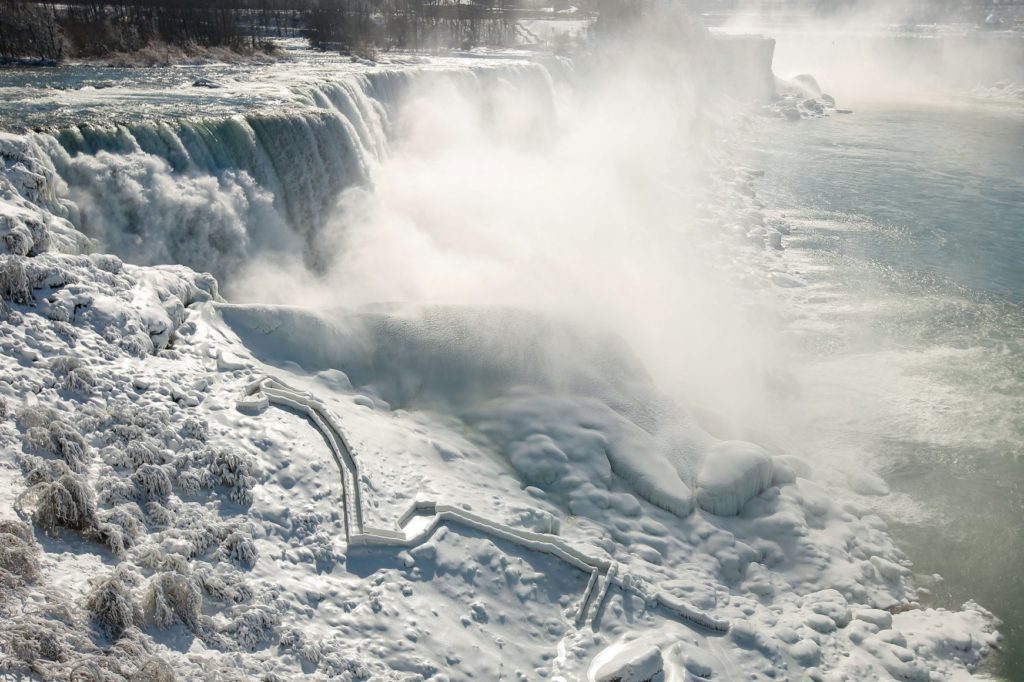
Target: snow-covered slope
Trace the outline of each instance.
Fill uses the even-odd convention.
[[[176,671],[181,678],[290,679],[301,672],[344,679],[582,679],[656,650],[668,680],[682,675],[816,677],[835,675],[927,679],[929,669],[950,676],[977,662],[991,641],[989,617],[973,604],[960,613],[916,609],[908,572],[879,519],[803,477],[780,476],[732,517],[691,510],[689,458],[702,459],[711,439],[663,404],[650,384],[615,373],[633,364],[621,346],[523,314],[456,309],[316,315],[291,309],[217,304],[213,281],[182,268],[148,269],[123,265],[113,256],[4,256],[3,429],[5,518],[34,524],[18,547],[37,556],[41,572],[5,581],[4,666],[57,678],[82,668],[135,680],[137,669]],[[344,469],[325,437],[325,422],[306,410],[254,398],[253,382],[270,374],[324,411],[357,460],[363,523],[369,528],[406,529],[411,542],[345,543]],[[550,376],[543,358],[571,339],[580,339],[575,376]],[[487,346],[519,337],[529,353],[502,353]],[[542,546],[558,546],[595,563],[584,566]],[[443,340],[438,329],[463,330]]]

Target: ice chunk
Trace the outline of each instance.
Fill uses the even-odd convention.
[[[764,449],[754,444],[743,441],[723,441],[711,447],[698,476],[696,499],[701,508],[714,514],[726,516],[737,515],[746,502],[772,485],[773,467],[771,458]]]
[[[663,662],[661,652],[657,646],[648,646],[641,649],[633,648],[624,649],[609,661],[601,666],[596,673],[594,679],[598,682],[642,682],[653,679],[663,671]]]

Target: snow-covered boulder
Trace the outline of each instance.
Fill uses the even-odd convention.
[[[650,680],[662,678],[663,668],[663,661],[660,649],[652,645],[639,648],[635,647],[629,647],[622,650],[606,662],[600,665],[593,678],[597,682],[646,682]]]
[[[698,506],[711,513],[726,516],[736,515],[748,501],[772,485],[773,471],[772,459],[764,449],[752,443],[741,441],[723,441],[710,448],[698,476],[696,498]]]

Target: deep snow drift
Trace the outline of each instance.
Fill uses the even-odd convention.
[[[199,168],[197,144],[175,164],[142,143],[137,127],[122,148],[110,141],[74,154],[54,136],[2,137],[4,242],[9,255],[0,256],[0,437],[5,455],[0,473],[0,665],[11,672],[61,679],[80,673],[95,679],[556,679],[954,679],[966,677],[997,640],[991,615],[971,602],[957,612],[920,608],[909,567],[879,518],[850,493],[815,480],[814,464],[771,442],[757,443],[758,424],[744,421],[769,382],[759,361],[755,383],[734,336],[757,311],[753,294],[713,288],[711,278],[737,277],[752,291],[800,283],[782,264],[758,270],[759,258],[779,247],[785,226],[764,221],[754,190],[755,173],[691,142],[706,118],[687,98],[662,103],[648,90],[606,91],[585,104],[617,102],[609,117],[581,118],[578,129],[493,145],[510,131],[532,129],[554,100],[546,70],[536,64],[504,69],[492,90],[471,65],[429,93],[451,89],[447,112],[460,126],[424,116],[425,127],[382,133],[371,183],[339,198],[356,138],[285,140],[271,173],[248,131],[212,174]],[[236,286],[296,291],[325,306],[226,303],[212,276],[150,262],[207,258]],[[433,190],[509,162],[523,184],[478,182],[471,195]],[[152,125],[169,149],[185,129],[204,130],[220,146],[234,122]],[[297,120],[332,119],[323,130],[355,127],[355,113],[326,102]],[[94,253],[74,224],[122,225],[91,235],[143,266]],[[402,106],[424,107],[423,93],[369,103],[381,120],[400,120]],[[117,216],[88,205],[112,187],[131,200]],[[518,118],[510,97],[536,92],[538,73],[548,95]],[[323,237],[348,250],[324,262],[310,256]],[[489,269],[499,274],[465,296],[445,295]],[[398,181],[436,154],[407,195]],[[544,247],[555,246],[563,261],[527,265]],[[447,228],[460,205],[477,231]],[[707,401],[684,405],[673,391],[682,385]],[[706,195],[678,189],[698,176],[708,183]],[[251,211],[273,216],[262,240]],[[272,269],[276,238],[293,245]],[[360,273],[388,252],[373,282]],[[299,151],[319,150],[322,166],[311,167]],[[680,164],[677,145],[691,145],[692,159]],[[640,259],[659,247],[674,257]],[[331,229],[337,210],[349,231]],[[518,192],[512,207],[494,197]],[[539,191],[561,177],[557,194]]]

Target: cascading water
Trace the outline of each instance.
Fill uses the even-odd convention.
[[[258,254],[298,254],[315,270],[323,264],[318,241],[343,191],[371,182],[373,166],[386,156],[392,127],[389,115],[409,90],[448,80],[484,99],[501,81],[512,81],[540,99],[552,99],[551,79],[543,65],[513,62],[472,69],[379,70],[294,87],[295,103],[281,111],[266,110],[217,118],[146,119],[124,123],[90,122],[49,131],[27,133],[20,144],[47,186],[43,203],[29,201],[48,214],[45,221],[65,220],[97,243],[99,248],[140,264],[181,263],[228,281],[237,268]]]

